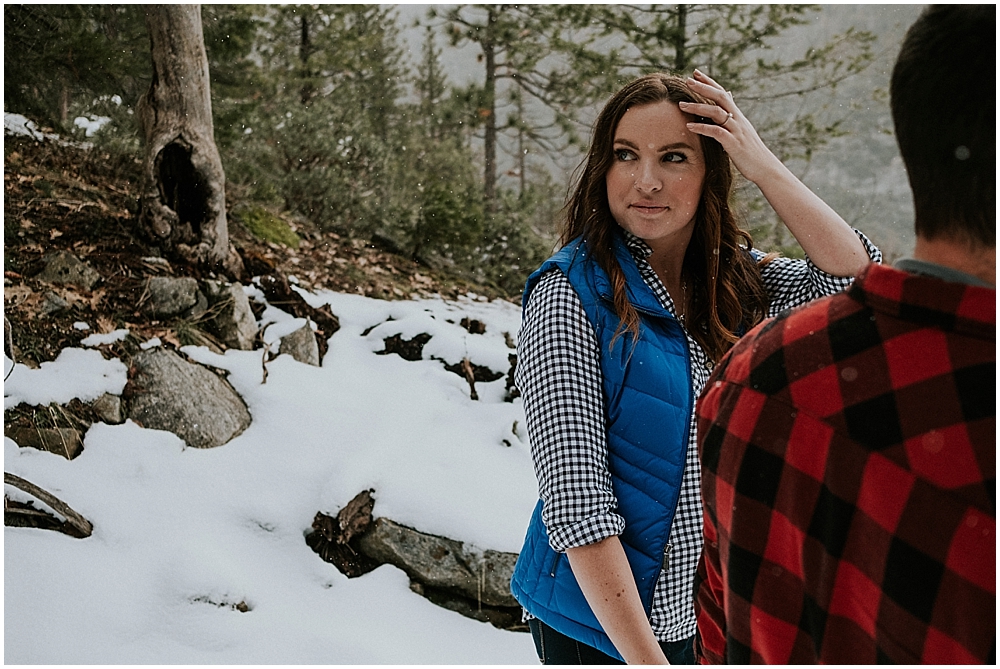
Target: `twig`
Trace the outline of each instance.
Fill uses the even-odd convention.
[[[263,373],[261,385],[266,384],[269,372],[266,366],[270,353],[271,343],[265,342],[264,337],[267,329],[272,323],[268,323],[260,329],[259,333],[263,347],[261,360]]]
[[[14,353],[12,337],[12,327],[6,316],[4,316],[4,325],[5,333],[7,336],[7,340],[8,349],[12,363],[11,369],[6,374],[4,378],[4,383],[8,379],[16,366],[16,361],[14,357]]]
[[[468,357],[463,357],[461,364],[461,367],[465,378],[469,384],[470,388],[470,398],[473,400],[478,400],[478,394],[475,388],[475,379],[473,367]]]

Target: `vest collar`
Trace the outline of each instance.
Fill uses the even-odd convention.
[[[625,275],[627,295],[631,303],[638,311],[654,317],[674,319],[673,315],[661,305],[652,290],[646,283],[641,274],[632,253],[620,232],[616,232],[613,238],[614,251],[617,259]],[[610,280],[601,267],[597,266],[595,274],[595,287],[601,298],[609,302],[613,302],[613,291]]]

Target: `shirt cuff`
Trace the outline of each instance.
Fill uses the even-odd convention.
[[[624,518],[615,512],[590,517],[572,524],[555,528],[547,528],[549,537],[549,545],[553,550],[562,553],[568,549],[593,544],[612,536],[620,535],[624,531],[625,525]]]
[[[830,274],[817,267],[807,255],[806,260],[809,270],[822,294],[829,294],[841,291],[852,283],[854,276],[842,277]],[[862,243],[871,262],[881,264],[882,260],[882,254],[879,248],[863,233],[859,230],[852,228]]]

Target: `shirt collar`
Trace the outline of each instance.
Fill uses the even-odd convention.
[[[965,272],[937,264],[913,258],[903,258],[894,263],[895,267],[906,272],[939,278],[944,281],[959,283],[989,288],[994,288],[991,284]]]
[[[899,269],[873,263],[860,273],[848,291],[853,298],[873,309],[908,321],[919,322],[943,329],[995,340],[996,332],[996,289],[942,280],[936,277],[906,272]]]
[[[652,248],[640,238],[627,230],[620,227],[620,231],[622,235],[626,245],[633,257],[636,261],[645,260],[652,254]]]

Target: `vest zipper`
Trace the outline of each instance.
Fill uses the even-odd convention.
[[[667,544],[664,549],[663,564],[663,570],[664,572],[668,571],[670,562],[670,555],[672,548],[672,544]]]
[[[554,578],[556,569],[564,553],[557,552],[555,558],[552,563],[552,565],[549,571],[549,576]]]

